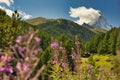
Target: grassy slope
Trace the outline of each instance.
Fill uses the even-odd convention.
[[[53,19],[48,19],[40,17],[36,18],[26,20],[26,22],[32,25],[39,25],[45,23],[49,21],[53,21]]]
[[[93,61],[95,61],[95,66],[96,68],[101,66],[102,67],[107,71],[110,71],[113,66],[112,62],[115,57],[116,59],[116,56],[108,55],[93,55]],[[82,58],[83,65],[86,65],[87,64],[89,59],[87,58]]]
[[[92,28],[88,29],[98,34],[101,33],[106,33],[107,31],[103,29],[99,28]]]

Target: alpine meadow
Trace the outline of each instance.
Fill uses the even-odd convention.
[[[0,0],[0,80],[120,80],[120,14],[120,0]]]

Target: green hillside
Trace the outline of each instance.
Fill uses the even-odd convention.
[[[89,31],[90,29],[93,33],[94,32],[98,34],[100,33],[104,33],[108,32],[104,29],[98,28],[89,28]]]
[[[97,34],[102,33],[106,33],[108,31],[106,30],[101,28],[88,25],[89,24],[84,23],[82,26],[88,29]]]
[[[75,36],[76,35],[80,35],[83,41],[84,39],[86,41],[91,39],[95,34],[95,33],[88,29],[77,24],[72,21],[64,19],[52,19],[38,18],[34,18],[36,19],[32,19],[25,21],[29,23],[29,24],[36,25],[44,31],[48,33],[54,35],[52,36],[57,36],[63,34],[65,34],[71,38]]]
[[[48,21],[48,19],[40,17],[36,18],[26,20],[26,22],[32,25],[38,25],[44,23]]]
[[[103,33],[98,35],[98,34],[94,36],[91,40],[87,42],[85,46],[87,51],[89,51],[91,53],[108,54],[111,54],[116,55],[116,53],[120,51],[120,28],[112,28],[111,30],[106,32],[107,33]]]

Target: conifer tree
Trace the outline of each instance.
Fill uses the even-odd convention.
[[[116,50],[120,51],[120,28],[118,28],[117,33],[117,37],[116,46]]]
[[[110,53],[114,55],[116,55],[116,40],[117,38],[116,33],[116,29],[114,27],[110,32],[110,36],[109,40],[108,44],[109,42],[108,49],[108,53]]]
[[[100,54],[104,54],[108,53],[108,41],[109,37],[108,33],[106,33],[103,39],[98,46],[97,52]]]

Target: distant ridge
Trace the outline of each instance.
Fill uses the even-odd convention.
[[[48,33],[54,35],[52,36],[57,36],[63,34],[67,35],[69,37],[74,37],[76,35],[81,35],[79,36],[83,39],[82,40],[86,41],[92,38],[92,37],[96,34],[87,28],[82,26],[81,26],[74,22],[69,20],[63,19],[48,19],[40,17],[36,18],[30,19],[25,21],[30,24],[35,25],[44,31]]]

